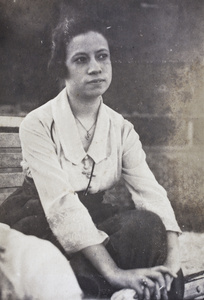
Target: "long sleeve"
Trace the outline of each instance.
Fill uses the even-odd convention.
[[[20,129],[20,136],[24,161],[25,160],[27,162],[39,194],[40,199],[50,226],[53,232],[68,254],[70,253],[78,251],[88,246],[101,243],[106,240],[107,236],[104,232],[97,230],[87,210],[80,201],[77,195],[70,184],[68,173],[63,170],[61,166],[56,152],[55,145],[52,140],[50,134],[50,129],[48,125],[41,122],[39,118],[35,117],[35,113],[30,113],[22,123]],[[49,122],[49,115],[47,124]]]
[[[175,214],[167,197],[167,193],[163,188],[156,180],[153,174],[149,168],[146,162],[146,156],[142,148],[140,140],[138,135],[135,131],[132,125],[127,121],[125,121],[125,126],[123,142],[122,172],[122,175],[124,179],[126,186],[131,194],[136,207],[139,209],[143,209],[151,211],[159,215],[165,226],[167,230],[173,231],[180,232],[180,229],[175,218]]]

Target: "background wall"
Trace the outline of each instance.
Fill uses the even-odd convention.
[[[203,183],[204,167],[204,32],[204,0],[122,0],[83,0],[79,1],[35,0],[0,0],[0,106],[0,115],[23,115],[56,95],[61,85],[54,75],[47,72],[47,64],[49,60],[51,42],[51,32],[60,14],[64,12],[70,16],[79,11],[84,14],[96,15],[105,20],[109,23],[115,51],[112,58],[113,62],[113,82],[111,87],[104,97],[106,103],[129,119],[134,125],[140,136],[146,152],[149,164],[159,182],[166,188],[182,229],[200,231],[204,231],[204,187]],[[120,185],[118,193],[112,192],[113,198],[123,198],[125,191]]]

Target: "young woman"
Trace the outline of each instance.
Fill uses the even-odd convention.
[[[0,221],[7,223],[12,227],[27,234],[33,234],[51,241],[68,257],[85,294],[93,294],[101,296],[110,296],[116,289],[129,288],[135,290],[135,299],[167,299],[173,280],[180,268],[178,241],[179,228],[165,191],[158,183],[147,165],[138,135],[134,130],[133,125],[103,103],[102,96],[112,81],[112,68],[106,27],[94,21],[86,20],[65,20],[56,29],[53,36],[53,48],[51,64],[61,78],[65,79],[66,86],[57,97],[28,114],[20,128],[20,137],[22,146],[23,160],[22,166],[26,175],[23,186],[2,204]],[[134,206],[123,208],[103,202],[103,193],[117,183],[121,175],[132,197]]]

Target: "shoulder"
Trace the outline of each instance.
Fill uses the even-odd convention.
[[[116,123],[114,124],[119,125],[123,127],[128,127],[132,128],[133,126],[133,124],[123,117],[122,114],[119,113],[112,109],[108,106],[105,104],[103,104],[108,115],[109,115],[111,122]]]
[[[19,129],[19,133],[21,141],[24,139],[27,141],[29,139],[34,135],[40,135],[38,134],[48,135],[49,132],[51,127],[52,121],[52,117],[50,111],[50,104],[48,101],[47,103],[40,107],[30,112],[24,119],[21,124]]]
[[[133,124],[126,119],[119,113],[112,109],[108,106],[104,104],[103,104],[108,115],[112,124],[116,129],[121,131],[122,135],[127,135],[130,131],[134,130],[134,128]]]
[[[22,122],[20,126],[20,130],[24,129],[22,128],[27,128],[31,127],[36,130],[40,123],[40,125],[45,128],[48,127],[49,129],[53,121],[53,106],[58,107],[59,102],[61,101],[62,95],[64,91],[62,91],[54,98],[50,100],[46,103],[35,109],[29,113],[27,115]]]
[[[142,144],[141,146],[140,138],[134,127],[132,123],[126,119],[120,114],[115,111],[106,105],[105,104],[105,108],[110,118],[111,126],[114,130],[115,133],[118,138],[118,142],[122,145],[124,151],[126,151],[136,145],[137,149],[141,148]]]

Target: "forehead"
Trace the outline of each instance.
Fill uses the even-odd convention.
[[[105,39],[103,35],[97,32],[96,32],[91,31],[86,33],[75,36],[70,42],[67,47],[67,54],[68,56],[72,56],[78,53],[79,52],[87,53],[96,52],[101,50],[104,49],[109,51],[109,48],[107,40]]]

